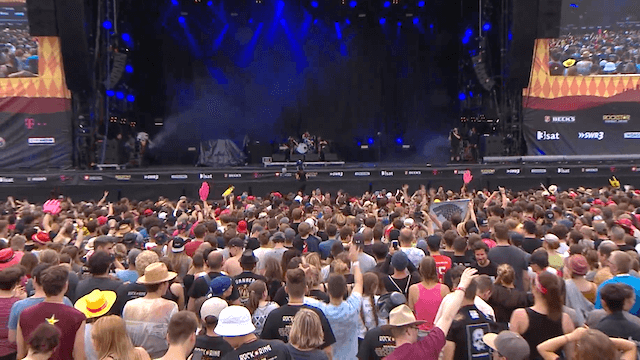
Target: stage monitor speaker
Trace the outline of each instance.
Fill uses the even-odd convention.
[[[325,161],[338,161],[339,159],[337,154],[335,153],[325,153],[324,155]]]
[[[56,20],[56,15],[55,0],[29,0],[27,3],[27,12],[30,34],[32,36],[58,36],[58,32]]]
[[[284,162],[285,160],[285,154],[273,154],[272,157],[272,161],[275,162]]]
[[[268,143],[255,142],[251,142],[248,146],[249,153],[250,153],[249,163],[254,164],[262,164],[262,158],[270,156],[272,153],[271,145]]]
[[[491,136],[485,137],[486,147],[484,156],[502,156],[504,148],[503,144],[502,137],[498,136]]]
[[[307,153],[305,156],[305,161],[310,162],[315,162],[320,161],[320,157],[319,154],[315,153]]]

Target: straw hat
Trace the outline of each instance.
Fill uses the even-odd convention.
[[[390,311],[389,316],[389,325],[395,327],[400,327],[414,325],[420,325],[426,322],[421,320],[420,321],[416,320],[415,316],[411,310],[405,303],[396,307]]]
[[[88,318],[92,318],[99,317],[107,313],[115,303],[117,297],[115,292],[111,291],[103,291],[96,289],[89,294],[84,296],[76,301],[74,307],[81,312]]]
[[[142,284],[157,284],[172,280],[177,276],[177,273],[168,271],[167,267],[164,263],[160,262],[156,262],[151,264],[146,267],[144,275],[137,279],[137,283]]]

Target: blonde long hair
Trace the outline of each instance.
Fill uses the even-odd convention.
[[[122,360],[141,360],[143,359],[135,349],[126,331],[124,320],[120,316],[110,315],[98,319],[93,325],[91,333],[92,342],[98,359],[103,359],[109,356]]]
[[[314,311],[302,308],[297,312],[294,318],[289,337],[289,341],[291,345],[302,351],[315,349],[324,343],[324,334],[322,328],[321,321],[319,317]]]

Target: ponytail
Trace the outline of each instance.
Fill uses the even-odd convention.
[[[548,310],[548,317],[554,321],[559,321],[562,317],[563,302],[561,296],[561,292],[560,279],[555,275],[545,271],[544,271],[535,277],[535,284],[536,290],[542,294],[542,296],[546,303]]]
[[[257,280],[248,286],[249,293],[249,297],[247,305],[247,308],[252,315],[253,315],[257,308],[258,308],[263,296],[267,289],[265,282],[261,280]]]

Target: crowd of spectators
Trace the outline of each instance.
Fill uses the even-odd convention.
[[[182,199],[176,202],[166,199],[135,201],[124,198],[109,203],[108,191],[99,201],[75,201],[62,197],[39,204],[9,198],[0,204],[0,359],[177,360],[314,359],[505,359],[509,360],[568,359],[635,359],[640,338],[640,244],[640,191],[610,188],[558,190],[557,186],[523,192],[450,190],[421,188],[410,194],[407,184],[395,194],[384,191],[355,196],[340,192],[332,194],[314,190],[311,195],[271,193],[264,197],[230,195],[220,202]],[[429,210],[434,203],[469,198],[468,212],[454,213],[443,222]]]
[[[549,70],[551,75],[560,76],[583,76],[616,74],[625,75],[640,74],[640,32],[636,30],[613,31],[609,30],[601,30],[597,32],[579,35],[575,34],[563,35],[559,38],[550,40],[549,51]]]
[[[5,28],[0,31],[0,78],[27,77],[31,77],[38,76],[38,44],[36,38],[31,37],[28,29]]]

